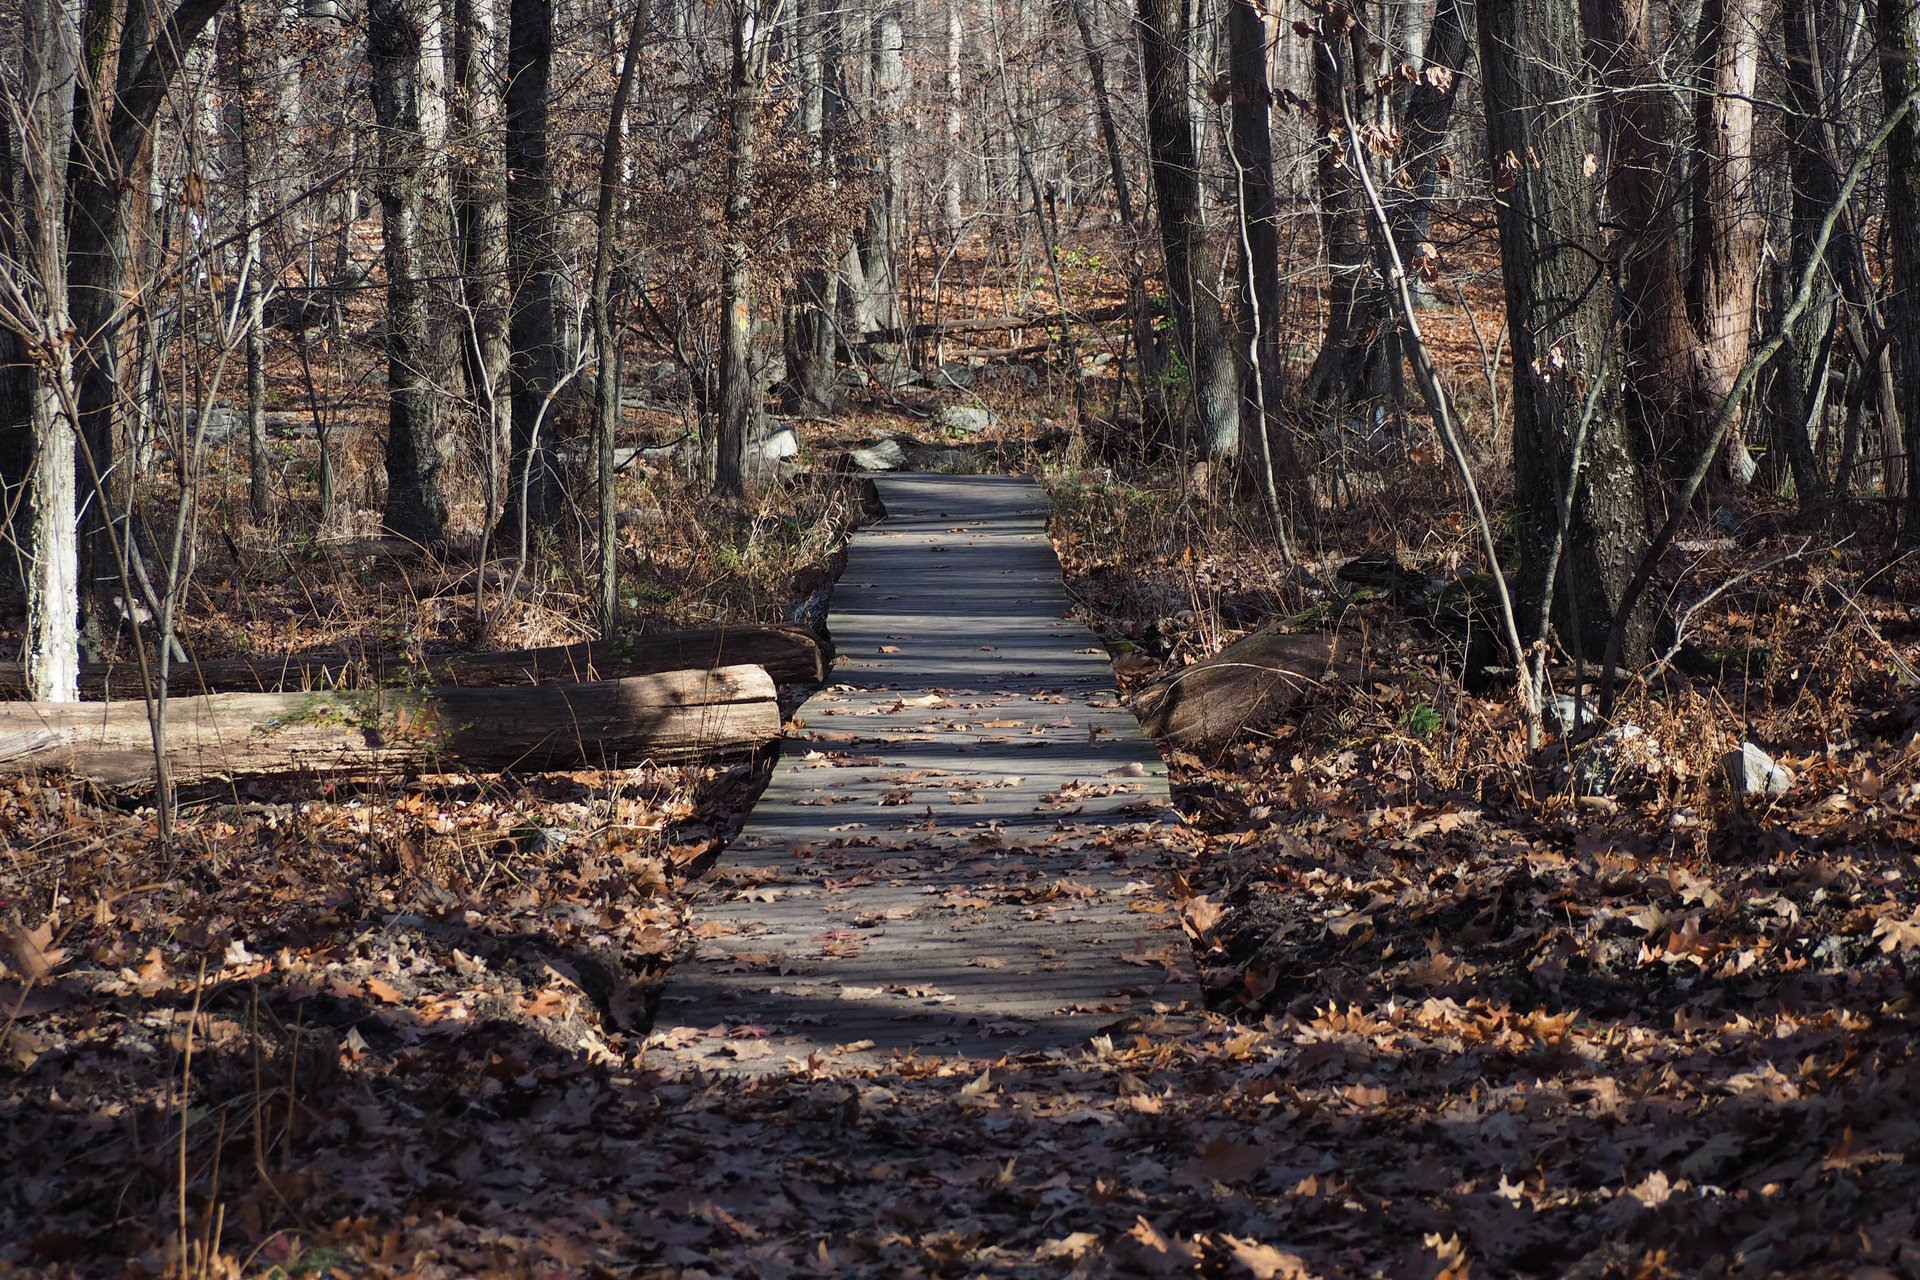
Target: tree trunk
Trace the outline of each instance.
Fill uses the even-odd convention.
[[[947,151],[942,184],[941,220],[943,233],[950,241],[960,235],[964,222],[963,199],[965,121],[962,71],[964,30],[962,12],[963,0],[945,0],[945,126]],[[1100,97],[1104,104],[1104,89]]]
[[[1613,614],[1650,542],[1647,482],[1615,395],[1620,366],[1611,339],[1612,307],[1601,228],[1599,184],[1585,172],[1598,137],[1591,113],[1577,106],[1593,80],[1580,63],[1580,31],[1573,0],[1480,0],[1481,56],[1514,377],[1514,466],[1523,590],[1536,603],[1556,585],[1544,581],[1559,522],[1559,496],[1571,484],[1571,512],[1555,595],[1567,647],[1595,655],[1602,653]],[[1643,601],[1627,621],[1621,651],[1630,665],[1647,658],[1654,613]],[[1577,471],[1572,466],[1575,440],[1590,399],[1594,402]]]
[[[1920,109],[1909,109],[1888,140],[1888,207],[1892,241],[1894,287],[1886,313],[1899,356],[1896,362],[1902,393],[1904,451],[1908,460],[1902,538],[1908,545],[1920,545],[1920,484],[1913,479],[1920,470],[1920,220],[1912,212],[1920,207]],[[1913,102],[1920,89],[1920,10],[1912,0],[1877,0],[1876,24],[1883,94],[1889,113]]]
[[[1760,11],[1759,0],[1705,0],[1700,21],[1700,59],[1708,90],[1698,98],[1692,221],[1692,267],[1687,299],[1698,346],[1693,370],[1689,462],[1706,446],[1722,403],[1726,400],[1751,348],[1753,315],[1764,221],[1755,184],[1753,97],[1757,82]],[[1712,475],[1712,488],[1720,490],[1747,485],[1755,469],[1736,421],[1727,433]]]
[[[1318,633],[1290,634],[1262,630],[1249,635],[1210,659],[1184,668],[1142,690],[1133,702],[1143,730],[1153,737],[1187,750],[1209,750],[1225,746],[1248,731],[1267,727],[1314,694],[1339,684],[1353,684],[1364,678],[1353,643]]]
[[[91,604],[119,585],[108,520],[116,444],[116,414],[122,400],[118,364],[119,328],[127,298],[130,204],[139,185],[131,180],[151,134],[153,121],[188,53],[225,0],[183,0],[155,33],[150,0],[130,0],[119,21],[117,66],[110,74],[105,64],[115,16],[104,0],[87,0],[81,23],[81,73],[77,79],[67,177],[67,279],[69,317],[74,333],[74,374],[79,425],[78,486],[90,499],[81,504],[78,579],[90,618],[98,618]]]
[[[1626,368],[1632,391],[1629,407],[1650,455],[1661,460],[1666,473],[1684,475],[1689,463],[1682,446],[1690,437],[1689,406],[1695,338],[1687,318],[1684,269],[1678,231],[1679,186],[1672,95],[1655,63],[1650,0],[1583,0],[1588,59],[1606,91],[1600,100],[1609,204],[1619,248]]]
[[[1321,240],[1328,267],[1327,318],[1320,349],[1306,378],[1305,397],[1338,417],[1351,406],[1380,399],[1387,391],[1386,343],[1379,340],[1386,313],[1382,288],[1375,276],[1375,255],[1367,241],[1363,190],[1352,168],[1350,150],[1345,140],[1343,100],[1352,92],[1346,33],[1329,27],[1344,10],[1335,9],[1321,19],[1325,38],[1315,43],[1312,75],[1315,107],[1325,125],[1317,140],[1316,177],[1320,206]]]
[[[1208,258],[1190,94],[1191,27],[1185,0],[1136,0],[1146,104],[1152,178],[1160,215],[1160,230],[1169,301],[1187,386],[1166,388],[1173,396],[1189,398],[1203,450],[1210,458],[1231,456],[1239,440],[1239,396],[1236,358],[1226,334],[1221,298]]]
[[[1238,190],[1241,332],[1248,336],[1252,358],[1243,410],[1244,464],[1258,467],[1262,492],[1277,515],[1282,504],[1281,490],[1293,491],[1302,477],[1282,410],[1284,387],[1279,328],[1281,263],[1278,243],[1271,128],[1273,95],[1269,77],[1269,30],[1264,10],[1252,0],[1226,0],[1232,98],[1230,144]]]
[[[1429,230],[1455,103],[1471,60],[1474,0],[1439,0],[1430,30],[1419,44],[1425,50],[1419,76],[1406,92],[1399,162],[1402,174],[1396,185],[1409,194],[1390,205],[1391,224],[1402,261],[1411,268],[1423,258]],[[1407,31],[1418,32],[1418,25],[1409,23]]]
[[[837,411],[835,320],[839,312],[841,278],[831,251],[820,248],[813,266],[803,271],[788,296],[783,317],[783,347],[787,373],[780,390],[784,409],[793,414],[827,416]],[[828,79],[836,74],[839,60],[838,15],[801,5],[796,16],[796,68],[802,100],[801,121],[814,180],[832,189],[836,183],[833,131],[837,120],[837,91]]]
[[[487,72],[497,43],[497,0],[454,0],[452,61],[454,142],[468,151],[468,158],[453,167],[453,213],[465,327],[461,348],[467,382],[474,399],[482,435],[478,455],[486,492],[494,505],[489,515],[498,515],[499,460],[510,451],[511,396],[508,371],[506,222],[504,172],[496,155],[496,131],[501,123],[497,79]]]
[[[762,11],[761,0],[733,0],[732,63],[729,84],[727,180],[724,212],[726,228],[722,254],[719,402],[713,491],[722,498],[744,499],[746,487],[745,447],[762,412],[762,389],[751,358],[751,246],[746,242],[747,224],[754,197],[757,119],[774,14]]]
[[[898,240],[902,229],[905,189],[905,119],[908,84],[904,53],[905,39],[902,17],[896,0],[890,0],[872,17],[869,30],[873,112],[877,118],[872,173],[874,189],[857,247],[859,272],[848,280],[857,289],[854,297],[858,330],[897,325],[901,321],[898,279]]]
[[[263,523],[269,518],[269,466],[266,447],[264,298],[267,291],[261,221],[266,205],[254,116],[259,107],[258,78],[252,62],[254,18],[245,0],[240,0],[221,32],[221,64],[224,125],[245,223],[244,252],[239,284],[241,305],[245,314],[244,355],[247,404],[248,510],[255,523]]]
[[[193,785],[251,777],[361,777],[437,771],[588,768],[722,758],[751,752],[779,738],[781,721],[772,680],[758,667],[739,666],[601,682],[504,689],[379,690],[360,693],[214,694],[175,702],[165,728],[164,749],[175,785]],[[0,774],[51,769],[111,787],[142,789],[156,785],[155,760],[146,711],[139,702],[71,704],[19,703],[0,705]]]
[[[387,327],[388,437],[386,449],[387,492],[383,525],[395,535],[426,546],[443,540],[447,508],[440,488],[442,395],[433,380],[435,343],[426,287],[425,143],[421,123],[422,36],[426,18],[421,0],[368,0],[367,21],[372,100],[379,133],[379,162],[373,184],[382,209],[383,253],[387,279]]]
[[[558,517],[560,488],[551,449],[560,372],[559,318],[555,302],[559,265],[547,135],[553,15],[552,0],[511,0],[509,19],[506,118],[508,284],[513,293],[509,320],[511,419],[511,453],[499,535],[505,544],[523,546],[535,528],[549,527]]]
[[[63,244],[62,157],[57,149],[71,117],[79,34],[75,7],[63,0],[29,0],[25,10],[21,100],[29,129],[22,164],[23,247],[31,267],[36,346],[43,352],[29,374],[25,542],[27,615],[24,651],[27,689],[35,699],[48,703],[70,703],[79,697],[77,502],[73,371]]]
[[[604,135],[596,212],[596,245],[589,299],[590,318],[597,360],[595,433],[598,510],[598,576],[601,635],[612,636],[617,629],[617,532],[615,490],[615,441],[620,399],[620,364],[617,330],[611,314],[611,272],[617,217],[616,191],[620,179],[626,114],[637,76],[640,53],[651,19],[651,2],[643,0],[634,14]]]
[[[1785,0],[1781,12],[1787,115],[1783,122],[1789,151],[1790,210],[1788,263],[1781,275],[1781,293],[1789,293],[1806,271],[1819,226],[1838,193],[1840,179],[1828,160],[1824,137],[1825,99],[1821,37],[1815,0]],[[1805,309],[1779,353],[1770,386],[1770,415],[1774,421],[1774,441],[1787,460],[1802,509],[1813,508],[1828,497],[1828,484],[1812,446],[1812,425],[1828,381],[1834,315],[1836,311],[1825,290]],[[1837,234],[1825,255],[1833,278],[1844,279],[1850,254]]]

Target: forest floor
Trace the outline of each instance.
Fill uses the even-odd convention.
[[[1364,636],[1380,681],[1325,690],[1214,756],[1170,752],[1180,813],[1144,907],[1178,920],[1186,943],[1160,960],[1198,976],[1205,998],[1079,1048],[991,1060],[909,1054],[876,1066],[809,1060],[749,1081],[680,1067],[651,1014],[696,926],[681,895],[739,825],[764,766],[249,785],[187,803],[173,847],[160,848],[150,807],[35,777],[0,783],[0,1275],[257,1276],[1481,1276],[1906,1275],[1920,1271],[1920,976],[1920,566],[1887,558],[1875,508],[1855,508],[1850,538],[1758,500],[1697,531],[1665,583],[1692,644],[1623,700],[1617,719],[1636,725],[1598,786],[1570,783],[1561,742],[1531,756],[1511,688],[1460,676],[1459,637],[1427,589],[1478,567],[1446,479],[1414,453],[1354,477],[1288,562],[1180,469],[1051,466],[1055,541],[1083,617],[1110,641],[1127,692],[1272,620]],[[235,536],[230,567],[209,551],[196,644],[240,649],[474,642],[471,568],[444,564],[445,593],[407,569]],[[738,517],[663,497],[646,537],[654,621],[784,620],[819,592],[850,514],[819,485],[798,484]],[[560,575],[498,619],[505,643],[573,638],[579,590]],[[1743,799],[1723,783],[1720,758],[1746,739],[1794,771],[1783,796]],[[926,420],[885,406],[805,433],[815,456]],[[1046,432],[1012,381],[981,390],[1011,444]],[[1390,557],[1406,592],[1341,577],[1359,557]],[[1478,366],[1471,332],[1453,325],[1461,379]]]

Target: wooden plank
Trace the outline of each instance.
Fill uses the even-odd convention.
[[[1074,619],[1045,529],[1050,507],[1037,484],[1013,477],[875,476],[887,519],[855,535],[828,617],[839,655],[831,684],[803,705],[766,793],[696,899],[698,951],[668,982],[655,1034],[677,1054],[721,1070],[769,1071],[818,1053],[858,1058],[898,1051],[983,1055],[1070,1048],[1153,1007],[1193,998],[1184,934],[1152,887],[1163,874],[1162,825],[1171,819],[1164,764],[1117,697],[1107,655]]]
[[[597,682],[510,688],[464,688],[210,695],[169,701],[165,743],[175,782],[193,784],[251,776],[379,776],[458,768],[484,771],[589,767],[723,757],[752,751],[778,738],[781,726],[774,683],[759,666],[735,666]],[[0,704],[0,774],[42,769],[66,772],[107,786],[141,789],[155,786],[155,765],[146,705],[136,702]]]

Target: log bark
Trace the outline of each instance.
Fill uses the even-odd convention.
[[[274,659],[216,660],[174,671],[168,685],[175,696],[227,692],[269,692],[365,688],[401,677],[415,685],[430,683],[475,687],[618,679],[677,671],[714,669],[746,664],[762,667],[778,683],[817,683],[824,679],[827,656],[814,634],[800,628],[738,627],[683,631],[515,651],[465,653],[428,657],[423,667],[400,655],[358,655],[340,652]],[[137,663],[94,664],[81,670],[80,689],[85,698],[138,698],[142,683]],[[0,664],[0,699],[15,700],[26,697],[24,669],[18,662]]]
[[[462,770],[534,770],[709,759],[747,753],[779,738],[781,721],[772,681],[760,667],[736,666],[600,682],[526,688],[206,695],[170,705],[164,745],[175,785],[275,776],[350,777]],[[145,706],[136,701],[84,704],[18,703],[0,707],[0,774],[50,769],[114,788],[140,789],[155,784],[155,762]]]
[[[1269,723],[1297,706],[1314,691],[1338,683],[1354,683],[1363,677],[1356,646],[1336,636],[1259,631],[1242,639],[1213,658],[1185,668],[1145,689],[1135,700],[1135,710],[1145,731],[1151,736],[1187,749],[1202,750],[1227,744],[1247,729]]]

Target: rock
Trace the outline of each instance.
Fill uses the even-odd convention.
[[[982,431],[995,423],[994,415],[988,410],[977,406],[956,405],[943,408],[935,415],[934,426],[945,430],[970,434]]]
[[[866,386],[866,375],[854,366],[839,369],[834,378],[840,385],[857,388]]]
[[[884,389],[899,390],[914,386],[920,385],[919,375],[911,368],[903,364],[885,363],[872,366],[870,372],[875,383]]]
[[[818,628],[824,627],[832,592],[831,586],[825,586],[818,589],[793,609],[789,616],[789,621],[796,625]]]
[[[769,465],[797,456],[799,452],[799,444],[796,433],[791,426],[779,426],[749,441],[747,448],[748,462]]]
[[[1726,754],[1722,760],[1722,769],[1730,785],[1743,796],[1778,797],[1785,794],[1796,782],[1795,774],[1788,768],[1776,762],[1762,749],[1750,742]]]
[[[690,375],[677,361],[659,361],[648,368],[646,376],[649,383],[659,393],[676,396],[691,392],[692,382]]]
[[[1561,770],[1563,782],[1569,782],[1578,794],[1596,796],[1613,795],[1636,776],[1653,772],[1659,756],[1658,748],[1640,727],[1630,722],[1621,722],[1572,749],[1570,762]]]
[[[869,344],[868,351],[875,362],[883,364],[897,364],[905,358],[903,348],[898,344],[884,341]]]
[[[890,471],[904,469],[907,465],[907,456],[899,440],[888,438],[858,447],[848,452],[847,457],[855,468],[862,471]]]
[[[1545,721],[1561,735],[1568,735],[1592,723],[1597,716],[1592,698],[1580,701],[1569,695],[1557,695],[1543,708]]]
[[[935,386],[962,389],[972,388],[976,380],[975,372],[969,366],[949,362],[940,364],[929,379]]]
[[[203,440],[208,443],[221,441],[237,434],[244,435],[246,428],[246,416],[244,411],[226,406],[214,406],[206,411]],[[188,409],[183,416],[185,429],[190,433],[199,426],[200,415],[197,411]]]
[[[517,833],[521,847],[524,852],[537,855],[555,852],[569,845],[572,841],[571,833],[560,827],[537,827],[527,826]]]

